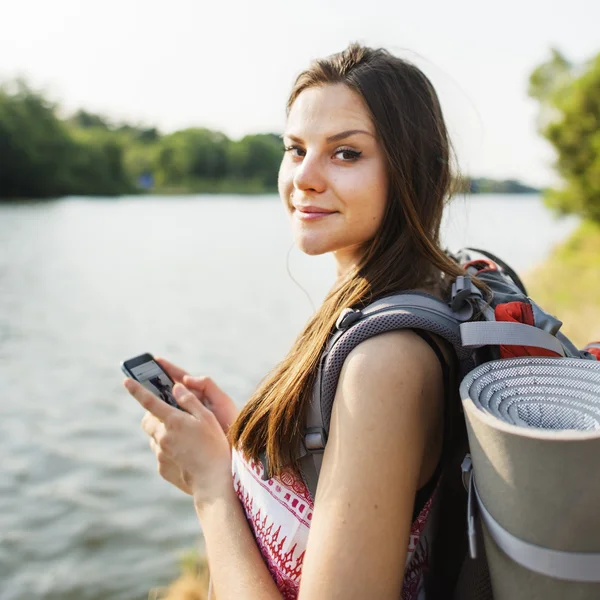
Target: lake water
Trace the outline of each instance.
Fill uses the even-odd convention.
[[[141,408],[121,388],[120,361],[145,351],[166,356],[196,374],[209,374],[241,404],[287,348],[313,309],[304,291],[289,277],[286,266],[291,240],[286,217],[275,197],[202,196],[198,197],[138,197],[115,199],[71,198],[49,202],[0,205],[0,600],[133,600],[146,598],[150,588],[167,584],[178,572],[178,554],[201,545],[200,530],[189,498],[159,478],[146,435],[140,429]],[[554,243],[566,237],[576,224],[576,219],[555,221],[536,196],[477,196],[473,201],[457,200],[450,208],[444,224],[444,240],[452,250],[466,244],[485,246],[523,272],[542,260]],[[316,305],[334,280],[331,257],[307,257],[294,249],[289,252],[289,269]]]

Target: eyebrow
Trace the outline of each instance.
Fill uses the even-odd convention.
[[[330,136],[326,139],[327,143],[336,142],[356,134],[365,134],[374,137],[373,134],[365,130],[354,129],[341,132]],[[291,134],[284,134],[279,137],[287,137],[296,142],[301,143],[302,139],[295,136]]]

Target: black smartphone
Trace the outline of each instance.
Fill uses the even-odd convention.
[[[177,408],[183,410],[177,403],[173,393],[174,382],[155,360],[153,356],[149,353],[145,353],[122,362],[121,367],[122,371],[129,377],[137,381],[154,394],[168,404]]]

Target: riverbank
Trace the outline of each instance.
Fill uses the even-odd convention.
[[[561,319],[564,324],[561,330],[580,348],[592,341],[600,341],[600,224],[587,221],[582,223],[567,241],[557,246],[545,262],[524,275],[524,282],[531,297],[545,310]]]

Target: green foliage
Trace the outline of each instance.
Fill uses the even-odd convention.
[[[55,107],[40,95],[32,91],[23,82],[19,81],[12,86],[4,86],[0,88],[0,196],[28,196],[32,197],[62,195],[68,191],[69,178],[68,165],[76,150],[67,130],[63,123],[55,117]]]
[[[73,157],[70,165],[71,169],[71,182],[72,186],[69,193],[84,195],[117,195],[134,190],[129,174],[126,172],[123,158],[124,150],[121,141],[108,130],[92,130],[73,130],[73,138],[80,151]]]
[[[76,127],[84,129],[95,128],[99,128],[105,130],[109,130],[111,126],[107,120],[102,117],[83,110],[78,110],[69,120],[69,122]]]
[[[220,133],[201,128],[196,128],[178,131],[163,138],[156,157],[155,163],[157,184],[166,186],[180,184],[180,183],[211,178],[218,179],[226,177],[228,173],[227,164],[227,149],[230,142],[228,138]]]
[[[83,128],[74,130],[72,122],[61,121],[56,115],[56,107],[21,81],[0,88],[0,198],[38,198],[60,196],[70,194],[90,194],[113,195],[133,191],[133,186],[124,170],[122,158],[123,150],[120,141],[111,134],[106,124],[93,115],[80,111],[74,118]]]
[[[230,155],[230,168],[232,173],[237,173],[243,178],[255,178],[266,184],[276,182],[279,167],[282,157],[282,143],[280,138],[273,134],[259,134],[244,137],[231,148]]]
[[[541,132],[553,145],[557,153],[556,167],[565,184],[559,189],[548,190],[545,195],[546,203],[560,214],[572,213],[600,222],[600,54],[582,66],[571,65],[558,51],[553,50],[551,59],[535,69],[530,77],[529,94],[540,102],[540,118],[538,124]]]
[[[276,189],[277,175],[282,155],[280,138],[271,134],[249,135],[238,141],[232,141],[224,134],[206,129],[194,128],[179,131],[163,137],[159,145],[155,148],[153,157],[148,157],[147,161],[155,175],[158,189],[171,190],[184,188],[195,192],[242,191],[257,192],[272,191]]]
[[[136,191],[137,183],[143,179],[159,193],[244,193],[258,193],[276,190],[277,175],[282,155],[280,138],[272,134],[249,135],[238,141],[232,141],[222,133],[203,128],[190,128],[162,136],[156,128],[123,123],[117,124],[102,116],[81,109],[65,120],[59,119],[56,106],[21,81],[0,87],[0,198],[37,197],[50,197],[66,195],[116,195]]]

